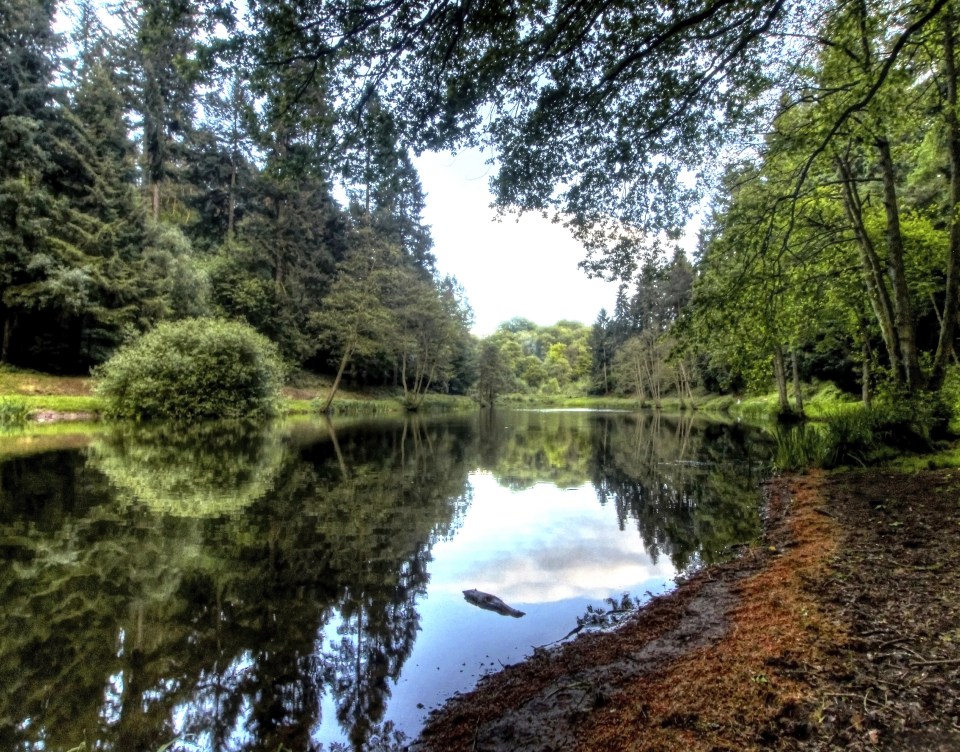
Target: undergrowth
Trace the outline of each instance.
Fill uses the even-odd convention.
[[[949,418],[942,400],[925,395],[908,399],[884,399],[871,406],[857,405],[824,415],[820,421],[792,426],[777,426],[774,435],[776,444],[774,464],[777,469],[785,471],[800,471],[808,467],[831,468],[843,466],[875,464],[901,453],[927,454],[934,450],[936,441],[947,436]]]
[[[23,399],[11,397],[0,397],[0,426],[22,425],[26,422],[29,416],[30,408]]]

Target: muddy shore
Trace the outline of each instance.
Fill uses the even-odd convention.
[[[696,573],[670,594],[656,598],[614,633],[589,634],[484,679],[474,692],[456,696],[430,718],[414,750],[786,750],[813,749],[960,750],[960,469],[911,474],[871,471],[776,478],[765,487],[767,514],[765,540],[736,560]]]

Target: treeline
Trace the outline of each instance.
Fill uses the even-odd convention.
[[[421,220],[424,198],[418,176],[392,116],[371,95],[351,123],[333,117],[334,83],[318,81],[312,90],[296,93],[286,84],[299,63],[285,59],[282,45],[252,33],[240,34],[232,10],[217,1],[125,0],[111,7],[113,22],[108,29],[92,1],[59,7],[48,0],[10,0],[0,13],[0,362],[56,372],[84,373],[141,333],[166,320],[207,315],[245,321],[278,344],[285,359],[297,367],[334,372],[344,363],[362,384],[403,384],[414,403],[428,387],[462,393],[472,381],[469,308],[456,281],[437,275],[429,230]],[[67,13],[71,13],[69,34],[57,34]]]
[[[69,36],[53,33],[53,0],[9,0],[0,11],[0,361],[50,370],[83,372],[159,321],[205,314],[245,320],[276,343],[290,363],[368,384],[395,383],[414,406],[429,388],[463,393],[475,381],[484,400],[508,391],[624,393],[657,402],[665,393],[776,388],[785,411],[800,381],[829,377],[870,402],[879,393],[892,402],[943,394],[954,364],[960,299],[960,128],[955,0],[718,3],[695,0],[671,10],[653,1],[540,3],[523,0],[509,13],[491,13],[484,5],[261,0],[242,16],[216,0],[123,0],[110,8],[118,22],[107,30],[88,1],[78,2]],[[437,275],[411,150],[479,145],[499,155],[491,185],[499,208],[542,213],[567,226],[586,248],[585,269],[626,283],[610,314],[603,312],[588,336],[562,321],[550,336],[515,321],[481,344],[469,338],[470,311],[455,281]],[[713,199],[695,259],[669,252],[698,201]]]
[[[698,280],[689,330],[700,351],[747,384],[776,384],[781,410],[802,409],[802,401],[789,404],[790,385],[814,374],[832,378],[870,403],[877,394],[891,403],[925,401],[924,395],[943,395],[955,363],[960,279],[960,126],[957,96],[957,4],[949,2],[904,6],[883,2],[830,4],[805,24],[811,34],[793,50],[795,62],[764,140],[728,166],[717,201],[702,238]]]

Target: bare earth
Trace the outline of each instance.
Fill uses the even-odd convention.
[[[960,750],[960,470],[941,470],[908,475],[877,471],[778,478],[767,485],[767,540],[737,560],[696,574],[671,594],[657,598],[616,632],[588,635],[484,679],[474,692],[456,696],[431,719],[413,750],[825,750],[829,749]]]

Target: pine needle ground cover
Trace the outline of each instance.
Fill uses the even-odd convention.
[[[530,750],[672,750],[921,749],[960,748],[960,546],[960,471],[939,469],[918,475],[877,471],[774,479],[766,488],[768,517],[765,540],[735,561],[701,571],[667,595],[652,600],[630,623],[612,633],[587,635],[485,679],[473,693],[456,697],[429,721],[421,741],[421,749]]]

